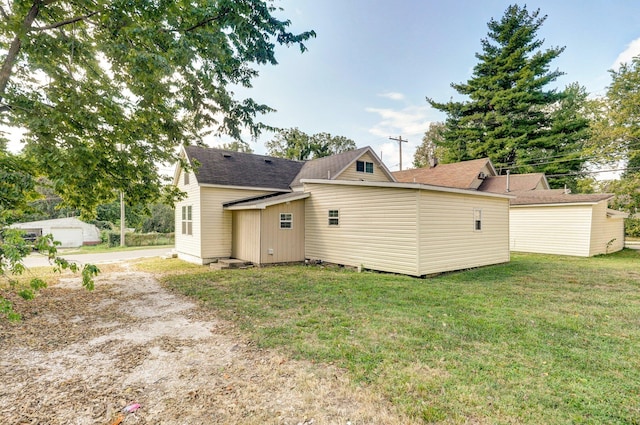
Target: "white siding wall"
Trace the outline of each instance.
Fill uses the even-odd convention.
[[[590,255],[594,255],[610,253],[618,251],[624,248],[624,219],[621,217],[607,217],[607,201],[602,201],[593,207],[592,236],[591,242]]]
[[[510,230],[511,250],[514,251],[578,256],[589,256],[592,215],[592,205],[568,205],[566,206],[512,206],[510,210]]]
[[[417,265],[417,208],[416,199],[419,191],[408,189],[396,189],[372,187],[314,184],[305,184],[305,191],[311,192],[311,197],[306,200],[306,217],[305,252],[307,258],[356,267],[361,265],[370,269],[414,275],[420,275]],[[328,226],[328,210],[339,210],[339,226]]]
[[[510,261],[509,240],[509,199],[472,196],[462,194],[431,191],[422,191],[420,198],[420,274],[424,275],[506,262]],[[480,210],[482,227],[479,231],[475,231],[475,210]]]
[[[201,233],[199,205],[200,201],[200,189],[195,178],[191,172],[188,185],[184,185],[184,171],[180,173],[177,182],[177,187],[182,191],[187,193],[187,196],[182,200],[176,203],[175,210],[175,248],[180,258],[193,262],[200,262],[201,254],[200,246],[201,240]],[[182,234],[182,206],[192,206],[192,235],[186,235]]]
[[[345,180],[358,181],[360,180],[385,182],[392,181],[382,169],[376,159],[373,158],[369,153],[365,153],[357,160],[373,163],[373,173],[356,172],[356,161],[352,164],[340,174],[337,176],[331,176],[336,180]]]
[[[176,204],[175,218],[176,222],[176,230],[175,247],[179,257],[192,262],[206,264],[218,258],[231,258],[232,224],[232,211],[224,211],[222,205],[227,202],[268,193],[271,193],[266,191],[218,187],[200,187],[193,173],[191,173],[188,186],[184,184],[184,176],[181,172],[177,180],[178,188],[187,193],[187,197]],[[192,206],[192,235],[182,235],[182,206]]]
[[[232,201],[270,193],[266,191],[238,189],[230,189],[218,187],[202,187],[200,192],[201,196],[200,211],[201,223],[201,247],[202,245],[201,258],[205,264],[219,258],[229,258],[232,254],[232,212],[223,210],[223,204]]]

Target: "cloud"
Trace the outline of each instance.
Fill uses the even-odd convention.
[[[415,106],[411,106],[398,110],[368,107],[365,111],[379,115],[380,121],[367,131],[372,134],[379,137],[387,137],[397,135],[401,135],[404,137],[417,136],[421,139],[424,132],[428,129],[430,122],[428,118],[430,108],[427,106],[420,107]],[[413,140],[414,144],[420,144],[419,140]]]
[[[369,107],[364,110],[370,113],[377,114],[380,118],[378,122],[367,131],[377,137],[387,139],[382,143],[374,143],[372,147],[381,155],[383,161],[391,170],[395,170],[399,169],[399,143],[388,139],[394,135],[394,137],[401,136],[404,140],[408,140],[408,143],[403,143],[402,159],[403,169],[410,167],[412,163],[413,157],[416,147],[421,144],[423,135],[427,130],[432,120],[428,118],[432,109],[428,106],[409,106],[399,110]]]
[[[639,38],[632,41],[623,52],[619,54],[611,68],[615,70],[619,69],[620,65],[624,63],[629,63],[636,56],[640,55],[640,38]]]
[[[377,96],[387,98],[393,100],[398,100],[396,101],[404,100],[405,98],[404,94],[397,92],[384,92],[386,93],[381,93]]]

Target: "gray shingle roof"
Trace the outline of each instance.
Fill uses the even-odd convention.
[[[337,154],[331,156],[320,158],[305,162],[302,168],[291,184],[292,187],[301,186],[300,180],[305,179],[321,179],[334,178],[350,164],[362,155],[366,151],[370,149],[369,147],[362,148]]]
[[[516,195],[516,198],[511,200],[511,205],[541,205],[575,203],[595,203],[613,198],[613,194],[568,194],[561,190],[533,190],[535,191],[517,192],[511,192],[512,195]]]
[[[222,149],[191,146],[185,146],[185,151],[189,161],[193,165],[199,164],[194,172],[199,184],[208,184],[247,187],[277,189],[285,191],[290,190],[290,184],[303,167],[304,162],[247,153],[228,151]]]

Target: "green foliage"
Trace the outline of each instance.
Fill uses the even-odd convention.
[[[445,127],[444,123],[438,122],[432,122],[430,125],[422,140],[422,144],[417,148],[414,155],[413,166],[416,168],[423,168],[437,165],[442,156],[442,149],[441,147],[444,141],[444,137]]]
[[[124,190],[131,204],[147,204],[162,196],[166,182],[159,176],[156,164],[174,162],[177,158],[177,145],[199,139],[208,132],[228,135],[239,140],[244,127],[255,137],[269,127],[256,121],[256,117],[272,109],[251,99],[236,99],[228,86],[250,87],[258,66],[276,64],[275,45],[297,45],[303,51],[305,41],[315,36],[313,30],[297,34],[289,31],[290,21],[276,18],[279,12],[270,1],[256,0],[137,1],[101,0],[82,2],[60,1],[11,2],[3,6],[3,18],[0,24],[0,46],[6,53],[0,78],[0,109],[4,123],[27,129],[25,150],[40,172],[49,178],[55,191],[68,206],[80,209],[84,215],[91,216],[96,206],[112,201],[118,191]]]
[[[640,238],[640,218],[629,218],[625,219],[625,235],[631,237]]]
[[[269,156],[292,159],[301,161],[329,156],[351,150],[356,149],[356,145],[354,141],[343,136],[332,136],[331,134],[323,132],[310,136],[296,128],[282,130],[271,140],[265,143]]]
[[[498,169],[510,168],[520,172],[544,172],[558,177],[549,179],[551,185],[557,187],[574,181],[572,176],[581,172],[585,160],[582,156],[582,145],[587,135],[588,120],[584,119],[582,110],[586,95],[583,88],[573,85],[560,92],[544,88],[563,74],[558,70],[550,71],[550,63],[563,52],[564,48],[558,47],[542,50],[543,41],[535,38],[546,18],[537,10],[530,13],[525,6],[511,5],[500,20],[490,19],[488,37],[482,40],[482,52],[475,54],[479,61],[474,68],[472,77],[465,83],[452,84],[453,89],[470,100],[439,103],[427,97],[428,102],[435,108],[447,113],[445,139],[440,145],[444,149],[443,162],[452,162],[489,157]]]
[[[166,245],[173,244],[175,240],[174,237],[174,233],[170,232],[171,233],[125,233],[125,244],[130,247],[141,246],[147,246]],[[116,232],[107,233],[108,237],[108,247],[116,247],[120,246],[120,234]]]
[[[150,216],[144,219],[140,230],[144,233],[170,233],[174,231],[175,227],[175,211],[171,206],[159,203],[153,205],[150,210]]]
[[[57,247],[60,243],[53,240],[53,236],[50,234],[37,238],[33,245],[27,243],[23,237],[23,230],[6,228],[0,231],[0,276],[9,282],[9,287],[17,290],[17,295],[26,300],[31,300],[36,296],[39,290],[47,287],[46,282],[40,278],[36,277],[30,279],[28,288],[16,288],[14,276],[22,275],[26,270],[22,260],[33,250],[36,250],[47,257],[55,266],[54,271],[59,273],[66,269],[76,273],[79,269],[78,264],[67,260],[57,255]],[[94,278],[99,273],[99,269],[94,265],[88,264],[82,268],[82,286],[89,290],[94,290]],[[9,320],[20,320],[20,314],[14,311],[12,302],[0,295],[0,317],[4,316]]]

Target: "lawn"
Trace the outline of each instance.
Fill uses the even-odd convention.
[[[384,394],[401,410],[427,423],[632,424],[640,421],[640,251],[626,250],[616,254],[591,258],[514,254],[510,263],[423,279],[318,266],[293,266],[210,272],[195,272],[164,277],[167,286],[198,299],[227,319],[235,320],[258,345],[278,349],[290,356],[344,367],[358,382]]]

